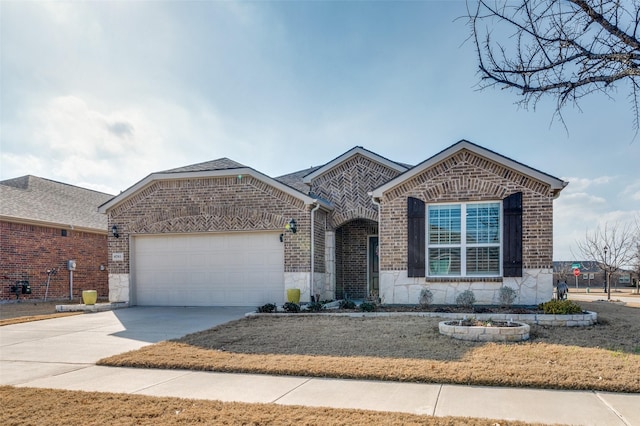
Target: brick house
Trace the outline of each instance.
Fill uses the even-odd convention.
[[[417,303],[422,287],[432,290],[435,303],[454,303],[458,293],[472,288],[479,303],[495,304],[500,286],[510,286],[518,291],[517,304],[532,304],[551,299],[553,290],[552,239],[552,206],[566,182],[464,140],[413,167],[386,158],[358,146],[325,164],[274,179],[226,158],[151,174],[100,207],[118,236],[109,235],[109,300],[140,305],[254,305],[285,301],[287,288],[300,288],[303,302],[316,295],[322,299],[380,297],[385,304]]]
[[[99,297],[108,298],[107,246],[107,217],[97,211],[97,207],[114,196],[34,176],[28,175],[0,182],[0,275],[2,279],[0,290],[0,301],[22,299],[42,300],[46,297],[50,300],[80,298],[83,290],[91,289],[97,290]],[[31,294],[13,293],[10,288],[18,281],[28,281],[31,289]],[[76,268],[72,274],[67,265],[68,260],[76,260]],[[48,290],[46,284],[49,271],[55,268],[58,272],[50,277]]]

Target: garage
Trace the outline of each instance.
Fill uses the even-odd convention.
[[[277,232],[237,232],[232,233],[174,234],[133,236],[132,240],[133,304],[151,306],[258,306],[268,303],[282,303],[284,299],[284,249]]]

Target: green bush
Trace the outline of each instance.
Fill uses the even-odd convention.
[[[422,288],[420,292],[419,304],[424,307],[430,306],[433,300],[433,293],[427,288]]]
[[[557,314],[561,315],[574,314],[581,314],[583,311],[581,307],[573,301],[569,300],[550,300],[550,301],[543,303],[539,305],[539,309],[543,310],[545,314]]]
[[[507,307],[512,305],[515,300],[517,296],[517,292],[513,288],[505,286],[502,286],[499,291],[499,298],[501,306]]]
[[[320,302],[312,302],[307,305],[307,309],[310,311],[314,312],[318,312],[325,309],[325,305]]]
[[[362,302],[359,307],[361,311],[366,312],[372,312],[376,310],[376,305],[372,303],[368,302],[364,301],[366,302]]]
[[[283,308],[285,312],[294,313],[300,312],[300,307],[298,304],[291,302],[286,302],[283,306]]]
[[[474,294],[472,290],[465,290],[456,297],[456,305],[464,307],[471,308],[476,301],[475,295]]]
[[[271,303],[268,303],[257,308],[257,312],[260,313],[272,313],[276,311],[276,305]]]
[[[356,303],[350,300],[341,300],[339,306],[342,309],[356,309]]]

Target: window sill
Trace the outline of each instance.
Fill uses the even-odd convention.
[[[466,276],[468,277],[426,277],[424,282],[432,282],[436,283],[447,282],[479,282],[477,281],[484,282],[503,282],[503,277],[490,277],[478,276],[472,277]]]

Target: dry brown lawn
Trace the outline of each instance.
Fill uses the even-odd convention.
[[[56,305],[68,303],[69,301],[21,301],[18,303],[4,303],[0,304],[0,326],[8,325],[54,318],[81,314],[81,312],[56,312]]]
[[[367,425],[417,425],[438,426],[489,425],[514,426],[535,425],[518,421],[499,421],[486,419],[454,417],[431,417],[400,413],[392,413],[357,410],[285,406],[273,404],[252,404],[132,395],[13,387],[0,387],[0,399],[4,408],[0,411],[0,424],[8,426],[21,425],[61,425],[65,424],[88,425],[174,425],[197,424],[236,425]]]
[[[164,368],[342,378],[564,389],[582,389],[640,393],[640,309],[604,302],[580,302],[584,309],[598,311],[599,323],[595,326],[571,328],[532,326],[530,341],[518,343],[481,343],[460,341],[438,334],[438,319],[418,317],[362,317],[356,318],[325,316],[263,316],[246,318],[178,339],[148,346],[138,350],[101,360],[101,365],[153,368]]]

